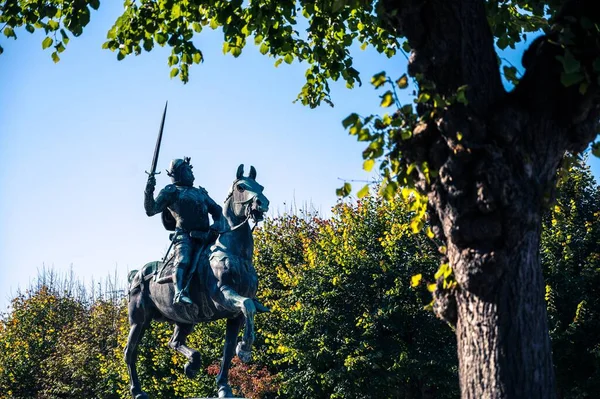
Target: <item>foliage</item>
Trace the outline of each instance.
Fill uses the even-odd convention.
[[[0,370],[0,384],[3,388],[0,394],[1,398],[87,398],[91,397],[116,398],[115,389],[118,383],[118,376],[113,368],[105,366],[112,357],[117,338],[116,315],[117,309],[109,297],[87,295],[80,285],[73,284],[73,279],[60,281],[53,273],[44,272],[38,279],[38,284],[24,293],[20,293],[11,302],[12,311],[0,320]]]
[[[0,318],[0,348],[0,399],[48,399],[71,398],[75,399],[104,398],[109,399],[130,398],[129,379],[123,358],[129,328],[126,301],[113,295],[88,295],[80,285],[55,278],[48,279],[45,272],[38,277],[38,283],[26,292],[18,294],[11,304],[11,311]],[[182,372],[186,359],[168,348],[167,344],[173,331],[169,323],[154,323],[146,333],[139,348],[138,371],[146,391],[153,397],[166,397],[179,398],[214,395],[215,387],[214,377],[208,371],[209,367],[221,354],[224,337],[224,322],[200,324],[188,339],[189,345],[199,349],[202,355],[204,372],[193,380],[187,379]],[[234,381],[239,383],[238,392],[246,397],[260,399],[275,391],[274,378],[265,367],[236,365],[231,371]],[[77,290],[63,288],[75,285]]]
[[[271,374],[264,365],[262,368],[254,364],[250,365],[242,363],[237,356],[233,358],[229,374],[229,382],[233,389],[235,395],[242,395],[246,398],[251,399],[256,399],[265,398],[271,396],[278,391],[278,385],[276,381],[276,377]],[[207,368],[208,375],[216,377],[220,370],[220,366],[215,363]]]
[[[431,296],[422,285],[415,290],[410,287],[410,276],[417,271],[432,273],[436,265],[435,246],[411,233],[408,205],[401,198],[387,202],[378,197],[368,196],[354,204],[338,204],[330,221],[308,215],[304,218],[287,215],[268,222],[257,234],[256,266],[266,286],[261,290],[265,303],[274,310],[259,327],[271,360],[279,369],[282,381],[282,393],[291,398],[352,398],[421,396],[457,397],[455,347],[451,330],[441,324],[423,308]]]
[[[37,29],[43,30],[46,35],[42,43],[42,49],[52,48],[51,58],[57,63],[60,59],[59,54],[63,52],[70,40],[69,33],[74,36],[80,36],[90,20],[92,10],[97,10],[100,5],[100,0],[71,0],[67,1],[55,0],[41,2],[37,1],[13,0],[7,0],[0,4],[0,28],[6,37],[17,39],[15,29],[23,27],[27,32],[32,33]],[[4,51],[0,46],[0,54]]]
[[[234,359],[229,379],[237,394],[250,398],[360,398],[379,397],[452,398],[458,396],[456,346],[450,329],[422,308],[432,299],[422,281],[432,274],[437,264],[436,245],[423,235],[413,235],[410,222],[414,214],[409,200],[398,196],[386,202],[379,196],[366,196],[355,202],[337,204],[330,219],[323,219],[311,214],[287,215],[268,220],[255,233],[255,264],[261,278],[260,298],[273,312],[258,316],[254,362],[247,366]],[[41,276],[37,285],[13,299],[10,313],[4,314],[0,323],[0,398],[129,398],[128,378],[122,355],[129,329],[125,302],[118,297],[86,295],[80,288]],[[544,218],[541,256],[546,282],[546,295],[559,394],[561,398],[588,398],[600,390],[600,273],[600,190],[586,166],[575,160],[558,188],[555,207]],[[203,369],[194,380],[187,379],[182,372],[186,359],[166,346],[173,329],[168,323],[154,323],[145,335],[139,350],[138,369],[145,390],[153,397],[179,397],[214,396],[216,374],[224,340],[224,322],[199,324],[187,342],[202,353]]]
[[[546,280],[546,297],[559,395],[564,398],[587,398],[600,391],[600,338],[597,334],[600,330],[600,187],[595,183],[588,167],[577,162],[570,169],[568,177],[558,186],[558,194],[555,206],[545,217],[541,251],[542,263]]]

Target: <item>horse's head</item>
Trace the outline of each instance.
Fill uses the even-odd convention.
[[[231,201],[230,207],[237,218],[251,218],[255,223],[263,220],[264,213],[268,211],[269,201],[263,194],[264,187],[256,182],[256,170],[252,165],[248,177],[243,176],[244,168],[243,164],[238,167],[236,178],[230,190],[228,197]]]

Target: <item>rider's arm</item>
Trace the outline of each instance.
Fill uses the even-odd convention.
[[[153,195],[154,189],[154,185],[148,184],[144,193],[144,207],[147,215],[152,216],[163,211],[170,205],[174,202],[176,198],[177,192],[176,186],[172,184],[167,186],[160,191],[156,199],[155,200]]]
[[[222,207],[215,202],[212,198],[208,197],[208,202],[207,200],[208,206],[208,210],[211,215],[214,222],[219,222],[222,216]]]

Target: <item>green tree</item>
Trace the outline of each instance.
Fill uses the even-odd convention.
[[[44,271],[38,276],[36,284],[24,293],[20,293],[12,300],[10,313],[3,314],[0,320],[0,373],[0,398],[42,398],[46,399],[102,397],[108,399],[117,398],[116,389],[120,381],[116,369],[102,367],[106,360],[112,357],[117,340],[119,307],[116,301],[89,296],[84,287],[71,277],[65,278],[58,276],[52,271]]]
[[[440,324],[431,313],[422,308],[432,299],[423,284],[415,288],[410,287],[412,275],[417,271],[433,274],[437,265],[436,249],[427,238],[413,235],[409,226],[411,215],[405,202],[401,200],[386,202],[380,197],[366,197],[354,204],[339,204],[330,220],[324,220],[314,217],[285,216],[265,224],[256,237],[256,266],[266,286],[261,289],[265,302],[274,310],[259,327],[272,363],[276,366],[282,381],[282,393],[291,398],[369,398],[373,397],[440,398],[457,396],[455,347],[450,329]]]
[[[546,299],[548,303],[549,321],[559,396],[565,398],[590,398],[600,391],[600,338],[598,334],[600,330],[600,187],[595,183],[588,167],[577,162],[570,166],[569,177],[559,184],[556,204],[543,220],[544,228],[542,234],[542,263],[546,280]]]
[[[363,154],[367,170],[378,160],[385,179],[384,191],[390,197],[398,186],[414,186],[421,197],[415,228],[428,216],[437,239],[444,242],[444,254],[453,274],[438,281],[436,313],[456,327],[462,396],[469,398],[492,397],[554,398],[555,386],[539,252],[542,216],[550,204],[556,182],[556,171],[566,151],[581,152],[597,137],[599,116],[600,20],[594,0],[467,0],[457,1],[385,0],[369,1],[353,0],[311,1],[140,0],[124,2],[124,11],[110,30],[104,47],[116,52],[119,59],[153,49],[156,44],[170,47],[171,76],[179,75],[184,82],[189,79],[189,66],[202,61],[202,52],[194,45],[193,38],[207,27],[224,31],[224,51],[238,57],[249,38],[259,46],[262,53],[275,58],[277,63],[307,62],[306,82],[298,98],[311,107],[329,100],[329,81],[344,79],[349,87],[361,82],[350,52],[354,43],[373,47],[391,57],[402,50],[410,52],[407,73],[413,80],[416,104],[401,104],[392,89],[382,95],[382,107],[397,106],[397,111],[381,117],[352,115],[343,122],[358,139],[370,143]],[[2,2],[0,18],[5,36],[16,37],[16,28],[47,31],[42,47],[52,48],[55,61],[64,49],[70,33],[77,36],[90,19],[90,8],[98,8],[98,0],[52,0],[41,2],[11,0]],[[533,41],[523,57],[524,75],[518,80],[515,68],[500,62],[496,48],[512,47],[529,33],[542,31],[542,35]],[[402,89],[411,85],[406,75],[394,82],[381,73],[371,80],[379,88],[391,83]],[[502,74],[516,86],[508,93],[502,83]],[[595,143],[592,151],[600,153],[600,143]],[[349,184],[340,193],[350,192]]]

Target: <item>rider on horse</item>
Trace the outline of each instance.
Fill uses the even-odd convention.
[[[158,213],[162,213],[163,223],[166,229],[176,231],[171,235],[174,248],[174,272],[172,277],[175,289],[174,303],[182,303],[193,304],[184,285],[185,274],[196,258],[193,253],[202,250],[214,242],[217,236],[218,226],[222,225],[222,208],[210,197],[203,187],[193,188],[194,177],[189,156],[182,159],[173,159],[167,172],[173,183],[161,190],[155,200],[153,194],[157,183],[153,173],[149,176],[145,191],[144,207],[147,215],[152,216]],[[209,225],[208,213],[210,213],[214,222],[213,226]]]

